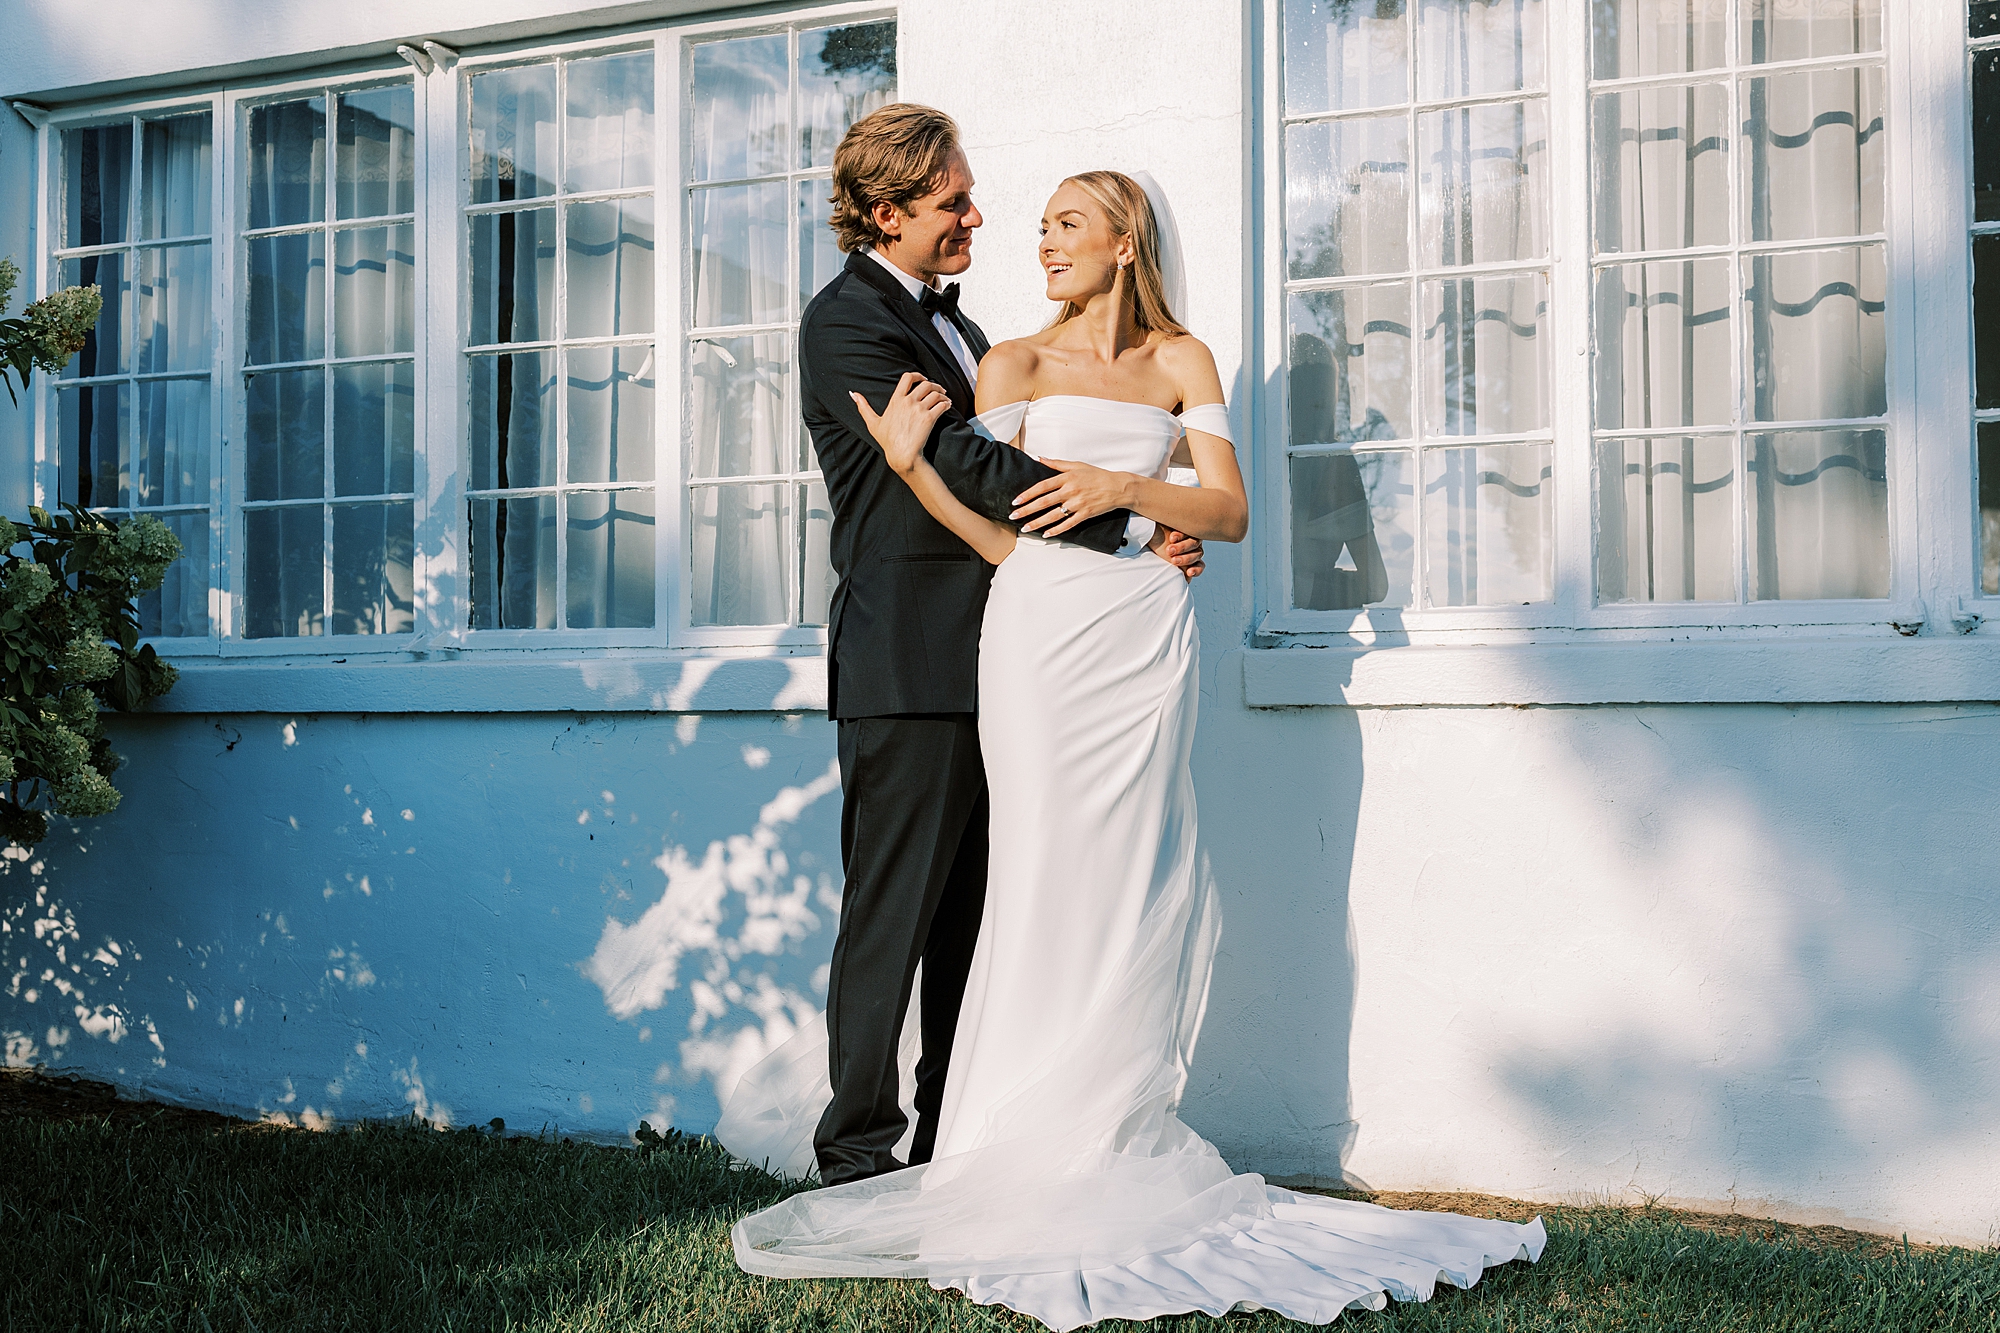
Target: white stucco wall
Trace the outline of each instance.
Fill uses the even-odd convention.
[[[1986,830],[2000,790],[1990,762],[2000,711],[1987,705],[1249,709],[1242,700],[1250,589],[1242,553],[1218,549],[1196,591],[1207,652],[1197,775],[1208,842],[1226,899],[1226,934],[1186,1112],[1241,1167],[1283,1176],[1556,1197],[1649,1195],[1982,1243],[2000,1231],[2000,875]],[[644,1117],[702,1131],[714,1118],[714,1080],[811,1010],[837,916],[838,834],[832,727],[814,713],[315,714],[221,712],[117,720],[125,807],[3,863],[0,1018],[10,1060],[43,1063],[175,1100],[305,1120],[399,1113],[618,1138]],[[1044,315],[1029,266],[1038,206],[1063,172],[1096,165],[1151,169],[1173,197],[1191,256],[1190,317],[1240,398],[1248,332],[1246,6],[913,0],[902,7],[903,94],[949,107],[963,122],[986,216],[967,303],[1000,336],[1033,327]],[[668,12],[540,0],[433,0],[416,30],[405,6],[227,2],[74,7],[33,0],[0,56],[0,91],[144,85],[212,68],[298,66],[420,35],[454,41]],[[0,252],[25,254],[26,126],[0,112]],[[28,496],[19,419],[0,408],[0,499],[17,512]]]

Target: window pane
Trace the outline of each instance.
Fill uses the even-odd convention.
[[[316,368],[249,375],[246,384],[246,499],[253,500],[295,499],[322,496],[324,481],[324,370]]]
[[[470,537],[469,560],[472,578],[471,628],[476,629],[552,629],[558,625],[556,589],[556,496],[544,495],[507,499],[474,499],[469,501]]]
[[[651,51],[573,61],[566,70],[565,129],[565,188],[576,192],[648,186],[653,183],[654,105],[654,63]]]
[[[1603,94],[1593,99],[1593,170],[1596,246],[1600,252],[1664,250],[1730,242],[1728,95],[1724,84],[1700,84]]]
[[[409,361],[338,366],[333,369],[334,413],[334,495],[376,495],[413,491],[414,367]]]
[[[1732,304],[1730,260],[1718,258],[1617,266],[1599,271],[1595,325],[1596,424],[1603,429],[1726,424],[1735,420],[1735,389],[1731,372],[1730,308]]]
[[[1290,461],[1293,605],[1301,609],[1333,610],[1375,605],[1402,607],[1411,605],[1415,559],[1416,510],[1413,455],[1405,451],[1295,455]]]
[[[649,490],[574,493],[568,495],[568,532],[567,625],[572,628],[651,627],[655,621],[655,495]]]
[[[250,638],[317,636],[325,632],[323,620],[323,515],[320,505],[244,510],[244,636]]]
[[[1449,265],[1506,262],[1546,255],[1548,228],[1546,103],[1536,99],[1523,102],[1450,108],[1418,115],[1420,161],[1418,242],[1420,263]]]
[[[698,477],[761,475],[789,470],[791,424],[786,414],[785,389],[790,363],[790,337],[782,333],[721,339],[697,338],[689,348],[690,391],[693,409],[691,475]]]
[[[471,79],[470,148],[470,196],[474,204],[554,194],[556,73],[551,63],[473,75]]]
[[[792,485],[726,485],[697,487],[690,492],[693,528],[690,588],[692,622],[697,625],[771,625],[791,622],[793,559],[790,537]]]
[[[1968,0],[1968,30],[1971,37],[1976,38],[2000,34],[2000,0]]]
[[[1593,6],[1593,73],[1597,79],[1629,78],[1693,71],[1725,64],[1726,0],[1596,0]]]
[[[799,35],[799,167],[830,166],[834,150],[848,126],[892,100],[896,84],[896,26],[893,21],[804,30]]]
[[[1875,416],[1886,412],[1885,308],[1886,280],[1884,253],[1880,246],[1744,257],[1745,311],[1755,421],[1817,420]]]
[[[145,248],[138,252],[139,262],[135,341],[135,369],[140,373],[206,369],[209,364],[213,324],[209,244],[200,244]]]
[[[130,502],[125,492],[128,473],[126,456],[131,390],[129,384],[107,384],[59,391],[57,409],[58,461],[58,500],[88,508],[120,506]]]
[[[335,356],[345,357],[413,351],[414,347],[414,297],[415,225],[402,224],[388,227],[348,229],[336,232],[335,299]]]
[[[246,362],[253,365],[316,359],[324,355],[325,293],[325,235],[318,231],[250,239],[247,244],[248,282],[246,321]]]
[[[690,198],[690,242],[692,247],[693,315],[696,326],[710,327],[783,321],[789,315],[786,292],[787,186],[783,181],[694,191]]]
[[[694,180],[739,179],[785,171],[789,157],[786,107],[790,92],[786,35],[775,34],[699,44],[694,48],[691,140]]]
[[[182,544],[183,555],[168,567],[160,589],[141,593],[136,600],[141,635],[149,637],[205,637],[211,633],[208,609],[210,550],[210,517],[207,513],[157,514]]]
[[[132,129],[129,119],[111,125],[62,131],[64,211],[63,245],[77,247],[125,242],[128,238],[132,159]]]
[[[165,238],[207,234],[211,229],[212,187],[211,113],[201,113],[145,122],[140,234],[142,238]]]
[[[556,335],[556,212],[551,208],[474,216],[469,220],[470,234],[471,344],[478,345],[506,342],[552,340]]]
[[[413,503],[401,502],[334,506],[332,513],[333,612],[329,632],[336,634],[406,634],[413,629]]]
[[[1291,331],[1288,388],[1291,445],[1300,445],[1412,438],[1411,289],[1407,282],[1295,294],[1291,299]]]
[[[1727,436],[1604,440],[1597,444],[1598,598],[1600,602],[1736,601],[1734,495],[1734,439]]]
[[[825,179],[801,181],[798,186],[799,252],[799,308],[801,312],[823,286],[842,270],[846,257],[839,249],[831,225],[831,182]]]
[[[1972,54],[1973,111],[1972,124],[1974,220],[1979,222],[2000,221],[2000,50],[1985,50]],[[1996,16],[2000,16],[2000,0],[1996,0]]]
[[[1432,280],[1422,284],[1425,339],[1422,376],[1427,432],[1451,435],[1521,433],[1547,427],[1546,382],[1547,275],[1537,272],[1476,279]]]
[[[1285,0],[1283,22],[1284,110],[1293,115],[1397,104],[1408,100],[1408,18],[1405,0]]]
[[[653,201],[649,198],[629,198],[569,205],[567,212],[567,336],[575,338],[650,332],[654,326],[654,252]]]
[[[413,88],[408,84],[339,95],[337,102],[336,190],[337,215],[342,219],[414,212],[415,204],[415,120]]]
[[[1878,431],[1821,431],[1749,436],[1746,445],[1751,502],[1746,535],[1750,545],[1753,599],[1885,598],[1889,592],[1889,569],[1885,433]]]
[[[829,498],[823,482],[810,482],[804,488],[803,591],[802,624],[822,626],[830,622],[830,603],[837,584],[837,577],[830,563],[830,546],[833,515]]]
[[[1543,0],[1514,0],[1510,3],[1491,3],[1487,0],[1420,0],[1418,12],[1417,55],[1419,97],[1424,100],[1486,95],[1540,87],[1544,80]]]
[[[2000,235],[1974,236],[1972,244],[1974,265],[1973,306],[1976,361],[1976,403],[1979,408],[2000,408]]]
[[[205,379],[155,380],[136,384],[138,404],[137,458],[130,503],[146,506],[204,504],[209,500],[209,479],[211,383]]]
[[[316,98],[252,107],[249,119],[249,225],[252,229],[322,221],[325,213],[324,100]]]
[[[1981,519],[1981,590],[1988,595],[2000,595],[2000,422],[1983,422],[1978,425],[1978,490]]]
[[[1410,173],[1407,119],[1400,115],[1349,119],[1287,128],[1285,193],[1288,276],[1297,279],[1404,270],[1410,267],[1408,242]]]
[[[529,352],[506,356],[469,357],[469,490],[555,485],[557,473],[557,408],[554,354]]]
[[[1881,48],[1881,0],[1742,0],[1742,59],[1752,63],[1784,61],[1875,51]]]
[[[1424,451],[1427,603],[1432,606],[1523,604],[1548,600],[1551,594],[1553,510],[1549,445],[1516,445]]]
[[[126,256],[122,251],[61,261],[57,267],[60,286],[94,285],[99,287],[103,302],[98,321],[85,336],[83,347],[62,370],[62,377],[69,378],[113,374],[125,371],[125,309],[128,290],[125,268]]]
[[[574,482],[651,481],[655,473],[655,410],[652,348],[646,346],[572,348],[566,351],[568,479]]]
[[[1815,71],[1750,79],[1745,83],[1745,158],[1749,234],[1752,240],[1789,240],[1865,234],[1882,231],[1885,143],[1882,118],[1882,72],[1879,67]]]

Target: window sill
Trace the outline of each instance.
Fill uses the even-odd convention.
[[[1629,704],[2000,702],[2000,634],[1985,630],[1969,635],[1770,636],[1702,641],[1533,642],[1375,647],[1284,647],[1241,650],[1245,703],[1252,708],[1335,706],[1364,708]]]
[[[418,661],[403,655],[333,661],[323,656],[228,658],[166,654],[181,674],[177,686],[148,710],[167,713],[344,713],[655,712],[678,713],[825,711],[827,690],[826,664],[819,650],[733,655],[714,651],[622,650],[589,652],[574,650],[440,652]]]

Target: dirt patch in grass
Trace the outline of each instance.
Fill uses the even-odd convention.
[[[1799,1225],[1734,1214],[1719,1214],[1670,1209],[1652,1205],[1594,1204],[1585,1209],[1469,1192],[1308,1190],[1300,1191],[1368,1202],[1395,1209],[1449,1212],[1521,1222],[1563,1214],[1669,1221],[1715,1235],[1880,1257],[1907,1250],[1903,1240],[1829,1225]],[[0,1070],[0,1117],[34,1117],[62,1122],[97,1121],[124,1127],[150,1127],[287,1133],[285,1126],[249,1121],[203,1110],[120,1098],[112,1086],[75,1077],[54,1076],[38,1069]],[[1908,1251],[1931,1251],[1950,1247],[1907,1243]]]
[[[153,1125],[168,1128],[265,1131],[278,1128],[203,1110],[119,1098],[113,1086],[74,1077],[58,1077],[33,1068],[0,1070],[0,1118],[36,1118],[69,1123],[85,1121],[106,1122],[122,1127]]]
[[[1537,1216],[1582,1215],[1595,1219],[1620,1217],[1668,1221],[1723,1237],[1746,1238],[1822,1251],[1859,1252],[1876,1258],[1907,1251],[1943,1250],[1951,1247],[1927,1245],[1831,1225],[1800,1225],[1741,1215],[1678,1210],[1652,1205],[1591,1204],[1588,1208],[1533,1202],[1471,1192],[1305,1190],[1301,1191],[1369,1202],[1394,1209],[1436,1211],[1525,1222]]]

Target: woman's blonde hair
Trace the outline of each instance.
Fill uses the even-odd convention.
[[[1126,271],[1126,292],[1137,324],[1142,330],[1162,332],[1170,337],[1188,335],[1188,329],[1177,320],[1167,301],[1162,265],[1159,225],[1147,193],[1131,177],[1113,170],[1095,170],[1068,177],[1061,184],[1075,184],[1102,209],[1114,238],[1130,238],[1135,256]],[[1082,309],[1077,303],[1065,301],[1051,322],[1050,328],[1080,316]]]
[[[881,245],[885,236],[872,218],[875,204],[886,201],[908,216],[911,203],[936,189],[946,174],[949,155],[958,148],[958,128],[949,114],[911,102],[885,105],[853,124],[845,133],[834,154],[830,223],[842,252]]]

